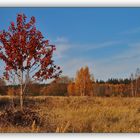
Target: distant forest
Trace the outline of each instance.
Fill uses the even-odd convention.
[[[137,69],[135,74],[131,74],[130,78],[119,79],[115,78],[110,78],[106,81],[102,80],[95,80],[93,75],[89,73],[89,69],[88,67],[84,67],[77,71],[76,76],[75,78],[70,78],[67,76],[61,76],[50,83],[48,84],[43,84],[30,81],[27,85],[26,92],[26,96],[108,96],[106,97],[114,96],[118,96],[127,97],[125,96],[131,97],[136,96],[140,96],[140,80],[139,69]],[[6,85],[5,81],[1,79],[0,82],[0,95],[18,96],[20,91],[20,86],[18,85]]]
[[[131,82],[131,78],[118,79],[116,78],[110,78],[106,81],[102,80],[98,80],[97,78],[96,83],[103,84],[107,83],[108,84],[130,84]]]

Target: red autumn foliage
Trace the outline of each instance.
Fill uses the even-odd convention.
[[[6,65],[4,75],[9,80],[11,71],[18,75],[18,71],[26,72],[27,71],[33,72],[32,77],[36,79],[36,80],[40,80],[53,78],[57,78],[61,73],[60,67],[55,65],[53,60],[52,59],[53,52],[55,51],[56,47],[53,45],[49,44],[49,41],[43,37],[42,33],[38,30],[37,30],[35,26],[35,21],[36,23],[35,17],[31,17],[30,21],[26,23],[26,19],[27,17],[23,14],[18,14],[17,17],[16,23],[12,22],[11,23],[7,32],[4,30],[0,32],[0,40],[1,44],[0,49],[0,58],[4,61]]]

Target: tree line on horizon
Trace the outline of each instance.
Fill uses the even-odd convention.
[[[100,80],[95,80],[93,75],[89,72],[89,68],[86,66],[87,67],[83,67],[77,71],[76,76],[75,78],[70,78],[67,76],[62,76],[57,79],[53,80],[51,83],[47,84],[43,84],[31,81],[28,84],[25,92],[27,93],[26,96],[108,96],[106,97],[113,96],[118,96],[127,97],[125,96],[131,97],[136,96],[140,96],[140,80],[139,69],[137,69],[135,74],[131,74],[130,78],[119,79],[115,78],[110,78],[106,81]],[[20,90],[20,86],[18,85],[6,85],[5,81],[2,78],[0,81],[0,95],[3,95],[18,96]]]

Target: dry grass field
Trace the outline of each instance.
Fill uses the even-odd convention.
[[[0,122],[0,132],[63,132],[67,133],[75,132],[73,133],[80,132],[84,132],[88,133],[93,132],[140,132],[140,98],[131,98],[111,97],[107,98],[93,97],[33,97],[25,99],[25,103],[26,108],[30,108],[33,111],[38,113],[41,123],[37,124],[35,120],[29,126],[23,126],[18,123],[14,125],[8,122],[4,123]],[[11,98],[5,97],[0,97],[0,112],[2,115],[5,110],[6,106],[11,106],[11,102],[12,102]],[[14,99],[15,105],[15,111],[18,107],[18,99]]]

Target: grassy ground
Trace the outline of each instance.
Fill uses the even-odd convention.
[[[140,98],[131,98],[111,97],[107,98],[91,97],[39,97],[29,98],[25,100],[26,107],[28,107],[33,110],[39,113],[40,117],[43,121],[43,125],[41,126],[37,126],[35,122],[30,126],[26,127],[10,125],[5,127],[0,127],[0,132],[140,132]],[[7,97],[3,98],[0,98],[0,112],[1,114],[4,110],[5,102],[10,101],[11,101],[11,99],[7,99]],[[17,102],[16,100],[13,102]],[[18,107],[18,102],[17,105]]]

